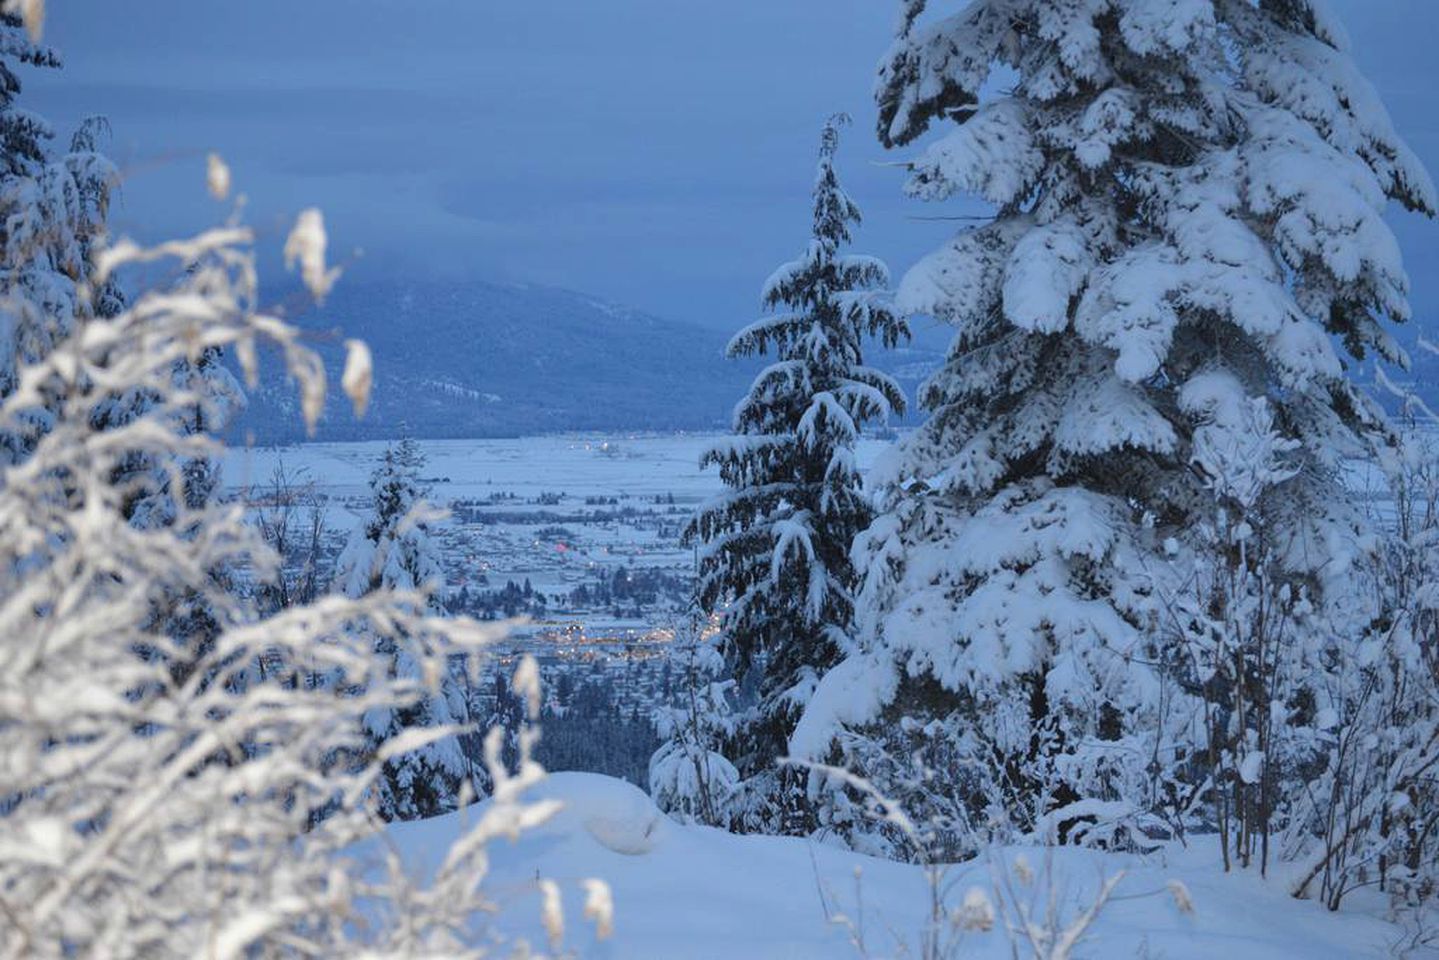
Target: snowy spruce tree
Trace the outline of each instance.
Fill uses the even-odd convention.
[[[676,625],[669,663],[676,664],[680,675],[674,688],[672,702],[656,710],[651,720],[662,741],[648,762],[648,791],[658,806],[680,821],[722,826],[731,820],[732,802],[740,787],[738,770],[721,752],[736,734],[736,716],[733,707],[735,681],[725,678],[726,660],[718,648],[720,638],[697,609]]]
[[[837,748],[863,773],[902,767],[890,784],[917,819],[966,797],[965,822],[951,824],[945,840],[962,848],[999,826],[1059,838],[1115,841],[1149,815],[1206,801],[1191,752],[1212,742],[1195,695],[1212,690],[1183,647],[1228,618],[1213,607],[1188,620],[1179,602],[1209,558],[1235,564],[1239,540],[1262,539],[1246,562],[1266,565],[1263,592],[1279,616],[1345,637],[1371,610],[1355,572],[1373,545],[1339,478],[1341,459],[1385,452],[1394,442],[1381,410],[1344,375],[1351,357],[1406,362],[1384,323],[1408,318],[1407,281],[1384,211],[1389,201],[1432,215],[1434,187],[1349,57],[1346,36],[1322,4],[1308,0],[904,0],[896,42],[881,63],[877,91],[880,141],[896,148],[939,134],[909,159],[908,195],[937,203],[970,195],[993,211],[912,268],[899,286],[897,309],[950,322],[956,333],[947,361],[922,389],[929,420],[879,472],[884,512],[858,541],[855,564],[864,572],[857,648],[823,679],[791,742],[797,753],[819,757]],[[1278,455],[1217,555],[1214,520],[1235,506],[1227,480],[1207,474],[1203,448],[1242,455],[1257,444]],[[1232,729],[1243,676],[1221,677],[1211,714],[1229,738],[1220,772],[1233,780],[1271,776],[1250,731]],[[1315,732],[1318,678],[1301,698],[1275,708],[1281,723]],[[850,816],[840,797],[826,815]]]
[[[337,562],[337,584],[344,594],[355,599],[380,589],[408,591],[433,590],[444,581],[439,552],[431,539],[420,473],[425,461],[416,443],[408,438],[387,447],[370,480],[370,513],[352,534]],[[381,816],[393,820],[419,819],[454,809],[463,784],[472,771],[457,737],[449,736],[387,762],[379,782]],[[406,730],[455,724],[468,713],[462,690],[447,676],[440,681],[440,695],[421,698],[402,709],[384,708],[367,713],[363,720],[375,748]],[[417,665],[407,644],[397,642],[393,634],[375,637],[376,653],[388,662],[392,677],[422,679],[433,688],[435,679],[416,677]],[[433,616],[441,612],[433,591],[429,601]]]
[[[26,364],[40,362],[88,316],[113,316],[122,306],[114,278],[95,288],[85,285],[93,270],[92,248],[103,232],[110,199],[119,177],[114,167],[98,150],[97,140],[105,124],[95,117],[81,124],[72,138],[69,150],[56,157],[49,147],[56,134],[47,121],[19,105],[24,70],[60,68],[58,56],[29,35],[17,14],[0,12],[0,398],[8,396],[17,388],[19,370]],[[0,435],[0,459],[12,463],[26,456],[53,421],[56,401],[43,396],[18,424]],[[108,397],[99,407],[113,406],[117,399]]]
[[[109,124],[101,117],[87,117],[76,128],[65,151],[57,156],[49,146],[57,134],[45,120],[19,106],[22,68],[58,69],[62,64],[54,52],[32,39],[16,13],[0,16],[0,248],[0,398],[14,390],[19,367],[44,359],[55,345],[90,319],[115,317],[124,307],[124,298],[118,278],[110,275],[102,284],[89,284],[95,251],[104,238],[110,201],[119,183],[119,173],[99,148]],[[146,526],[171,522],[177,514],[174,497],[186,499],[192,509],[213,494],[218,482],[218,465],[201,459],[170,466],[132,450],[116,467],[111,481],[123,490],[132,521]],[[221,360],[221,350],[211,347],[193,358],[177,359],[173,373],[174,387],[194,401],[176,416],[180,426],[197,434],[218,431],[243,398],[243,391]],[[102,393],[91,415],[97,429],[112,430],[139,417],[160,401],[158,391],[130,389]],[[20,426],[0,436],[0,454],[13,463],[24,457],[53,422],[55,403],[43,397]]]
[[[94,320],[114,317],[122,311],[125,301],[115,274],[93,284],[94,258],[105,238],[106,216],[120,176],[99,149],[109,125],[100,117],[87,118],[78,125],[65,151],[56,155],[50,144],[57,135],[47,122],[18,105],[24,68],[59,68],[59,58],[30,34],[17,14],[0,13],[0,265],[0,399],[18,387],[18,372],[26,365],[43,361],[58,344]],[[213,494],[218,482],[218,465],[202,458],[170,462],[136,447],[117,459],[109,479],[121,494],[130,522],[142,527],[171,523],[181,514],[177,498],[193,511]],[[177,358],[172,376],[175,390],[193,401],[175,416],[179,427],[199,434],[216,429],[242,397],[238,384],[220,362],[220,349],[211,347],[195,357]],[[43,395],[0,436],[0,459],[16,464],[29,456],[42,436],[53,427],[60,398]],[[131,387],[98,392],[90,417],[96,430],[115,431],[161,404],[162,391]],[[192,593],[156,600],[155,617],[169,620],[171,630],[192,636],[196,648],[210,642],[217,629],[213,615]]]
[[[706,612],[722,612],[727,658],[741,686],[756,690],[758,702],[735,732],[731,754],[744,781],[733,820],[738,828],[805,833],[812,829],[802,773],[777,768],[793,725],[819,677],[847,650],[856,577],[849,560],[850,541],[871,519],[854,456],[862,426],[903,408],[902,392],[888,376],[863,365],[862,346],[867,336],[891,347],[909,331],[888,306],[886,268],[875,258],[842,253],[860,211],[839,184],[834,165],[841,117],[824,126],[815,187],[812,237],[801,257],[780,267],[763,286],[762,301],[773,312],[739,332],[727,346],[730,357],[765,355],[774,358],[735,409],[733,438],[707,451],[703,463],[717,465],[728,491],[703,506],[688,529],[687,539],[700,543],[699,597]]]

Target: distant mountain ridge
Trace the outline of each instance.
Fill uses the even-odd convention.
[[[321,310],[297,320],[324,359],[332,382],[317,440],[385,439],[405,434],[424,439],[518,436],[566,431],[727,430],[732,410],[760,366],[754,362],[735,362],[722,356],[727,333],[664,319],[565,289],[472,282],[368,282],[339,284]],[[305,439],[295,392],[273,359],[261,364],[262,378],[230,432],[233,438],[274,444]],[[375,357],[375,384],[367,416],[356,421],[337,385],[343,362],[343,338],[366,340]],[[875,354],[876,364],[896,374],[912,397],[914,384],[940,360],[938,351],[906,349]]]

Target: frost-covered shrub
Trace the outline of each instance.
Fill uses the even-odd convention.
[[[1175,593],[1165,595],[1170,640],[1162,666],[1190,720],[1176,739],[1189,748],[1183,786],[1190,825],[1217,831],[1225,865],[1269,865],[1273,838],[1294,827],[1297,796],[1312,775],[1345,688],[1343,677],[1372,608],[1369,604],[1315,606],[1309,597],[1313,585],[1289,575],[1277,544],[1284,531],[1282,513],[1276,523],[1272,507],[1299,470],[1301,444],[1280,434],[1266,398],[1258,397],[1242,404],[1210,410],[1193,437],[1193,464],[1213,498],[1208,516],[1198,515],[1194,534],[1184,547],[1174,544],[1172,562],[1190,577]],[[1368,562],[1336,557],[1335,562],[1347,565],[1359,588],[1349,591],[1349,599],[1363,598]],[[1372,550],[1373,538],[1354,546]]]
[[[317,490],[315,480],[303,469],[292,470],[281,460],[265,483],[246,489],[244,496],[252,522],[267,545],[276,555],[278,563],[271,579],[250,585],[261,612],[272,613],[297,605],[311,603],[327,590],[333,578],[333,562],[328,553],[328,542],[333,533],[327,523],[325,499]]]
[[[1292,814],[1283,839],[1283,853],[1305,868],[1296,874],[1295,895],[1315,897],[1334,910],[1351,890],[1379,886],[1399,911],[1414,907],[1439,893],[1439,858],[1434,831],[1439,822],[1439,628],[1439,460],[1432,435],[1418,431],[1409,434],[1391,476],[1392,514],[1378,519],[1393,530],[1375,564],[1376,615],[1356,645],[1330,654],[1326,685],[1316,703],[1308,747],[1313,758],[1300,783],[1286,783]]]
[[[869,798],[854,791],[848,781],[811,773],[811,796],[818,810],[817,838],[834,838],[863,853],[895,859],[914,859],[918,849],[928,861],[955,862],[977,855],[990,840],[1003,837],[1004,806],[1002,798],[982,795],[990,784],[968,773],[981,746],[975,739],[974,728],[959,711],[921,723],[899,705],[892,709],[893,725],[880,736],[862,731],[845,731],[839,751],[849,771],[867,782],[886,784],[885,795],[897,807],[905,810],[913,834],[904,833],[888,820],[875,817]]]
[[[373,711],[404,710],[435,691],[455,658],[472,661],[495,632],[470,620],[433,618],[424,589],[379,588],[357,598],[334,596],[263,612],[213,572],[246,568],[262,579],[278,561],[239,506],[175,495],[171,523],[135,523],[126,487],[112,482],[119,464],[138,453],[163,470],[176,491],[184,490],[184,464],[217,456],[217,442],[189,428],[186,415],[211,401],[173,371],[210,351],[231,350],[251,376],[262,341],[279,348],[312,424],[324,397],[324,368],[293,327],[260,309],[250,230],[236,223],[148,250],[123,241],[97,251],[92,277],[76,285],[77,318],[41,357],[16,367],[14,387],[0,406],[0,430],[34,437],[33,445],[0,478],[0,957],[208,957],[484,955],[484,842],[545,818],[553,807],[523,804],[519,792],[542,774],[529,757],[534,731],[526,732],[518,771],[510,775],[495,759],[493,803],[449,852],[427,886],[418,887],[394,857],[376,866],[356,860],[355,844],[379,830],[375,785],[383,763],[452,732],[443,728],[404,731],[372,751],[360,719]],[[175,285],[141,292],[111,317],[86,308],[117,272],[145,262],[177,266]],[[153,399],[133,417],[100,428],[91,414],[105,398],[134,390]],[[176,599],[205,611],[215,627],[203,640],[170,631]],[[415,669],[397,676],[372,648],[377,635],[404,647]],[[49,411],[43,433],[24,434],[36,408]],[[346,377],[358,401],[366,378]],[[313,254],[315,230],[295,241]],[[539,691],[524,686],[534,716]]]

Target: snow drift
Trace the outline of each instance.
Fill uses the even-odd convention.
[[[929,883],[923,870],[793,838],[743,836],[671,822],[633,785],[597,775],[562,772],[548,777],[533,795],[563,802],[560,814],[512,844],[492,845],[487,888],[504,908],[497,922],[502,933],[544,944],[538,877],[557,880],[565,889],[567,945],[581,957],[671,960],[678,958],[744,958],[748,960],[913,956],[926,916]],[[946,902],[957,908],[976,887],[992,896],[994,875],[1006,876],[1021,898],[1043,906],[1052,889],[1064,921],[1086,908],[1104,880],[1126,873],[1075,958],[1163,957],[1167,960],[1343,960],[1388,956],[1404,932],[1373,914],[1362,900],[1337,915],[1289,897],[1281,880],[1263,881],[1254,874],[1222,874],[1214,840],[1205,836],[1146,857],[1074,849],[1002,849],[990,860],[953,867],[944,878]],[[413,870],[424,871],[446,850],[467,820],[464,812],[431,820],[392,825],[387,833]],[[571,890],[584,877],[602,877],[614,891],[614,933],[601,942],[582,916],[582,899]],[[992,931],[967,933],[959,957],[989,960],[1012,956],[1000,923]],[[1167,884],[1178,880],[1193,900],[1193,915],[1181,911]],[[1029,885],[1018,879],[1020,859],[1034,876]]]

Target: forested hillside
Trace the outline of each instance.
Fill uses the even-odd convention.
[[[384,439],[407,434],[421,439],[514,436],[560,431],[728,429],[733,404],[758,365],[725,358],[726,333],[660,318],[562,289],[477,282],[374,282],[341,283],[321,308],[306,308],[297,319],[337,384],[344,357],[343,339],[360,338],[370,345],[376,358],[376,382],[369,413],[362,421],[349,416],[343,394],[331,389],[317,435],[328,440]],[[249,406],[230,430],[232,438],[274,443],[304,438],[292,391],[273,367],[249,397]],[[910,387],[937,365],[942,353],[932,346],[912,348],[884,358]]]

